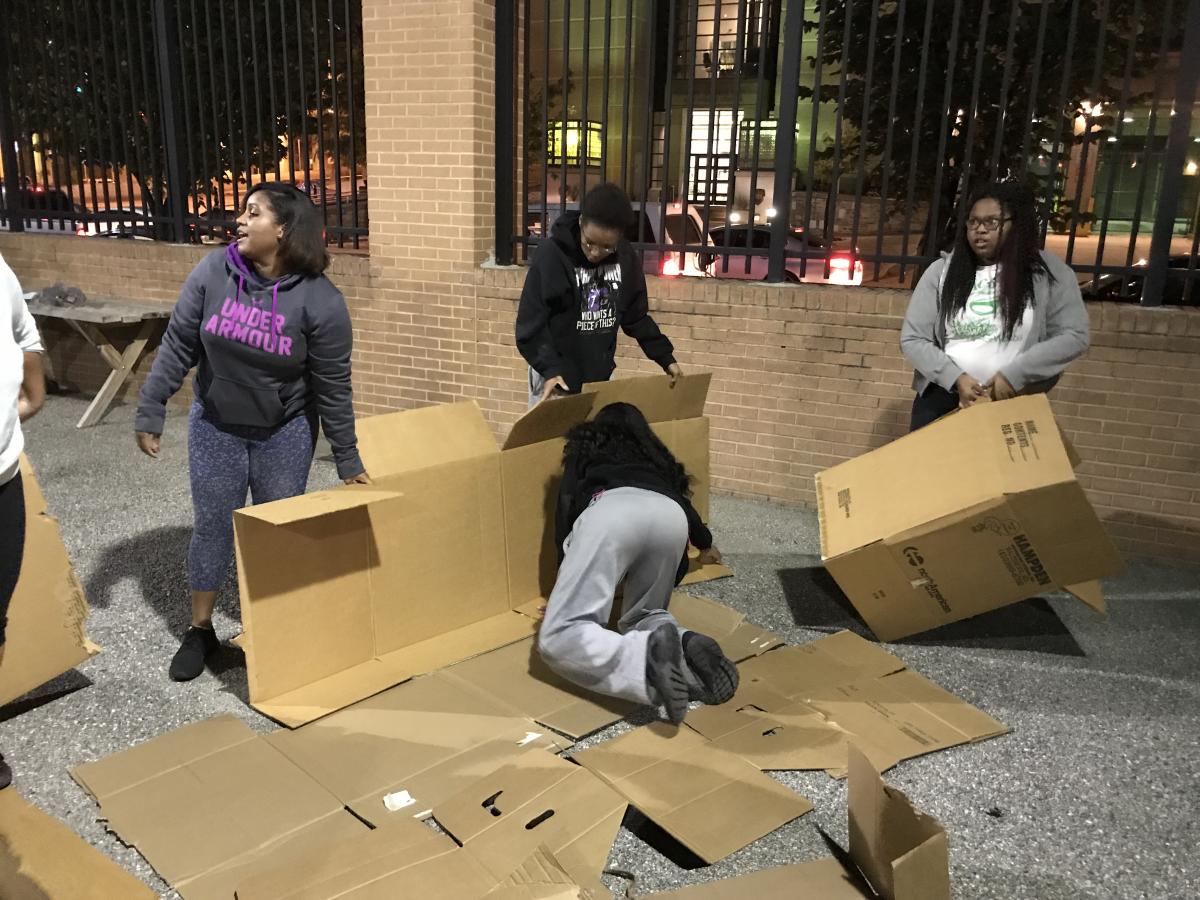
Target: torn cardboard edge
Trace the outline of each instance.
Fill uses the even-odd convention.
[[[152,900],[157,894],[58,821],[25,801],[14,788],[0,790],[0,897],[58,900],[110,900],[115,897],[131,900]]]
[[[627,379],[590,388],[585,394],[540,404],[520,419],[500,449],[475,403],[435,406],[363,419],[358,422],[360,450],[375,482],[372,486],[344,487],[239,510],[234,520],[250,702],[256,709],[292,728],[419,675],[458,663],[525,638],[533,631],[526,617],[513,614],[525,604],[548,595],[554,580],[553,512],[564,434],[607,402],[622,400],[638,404],[666,444],[695,477],[693,503],[704,516],[708,505],[708,423],[702,413],[711,377],[708,373],[672,380],[667,376]],[[694,574],[725,574],[722,567]]]
[[[19,578],[9,605],[5,659],[0,671],[0,705],[10,702],[80,664],[100,652],[100,648],[90,641],[85,630],[88,607],[83,589],[70,561],[55,518],[49,514],[47,503],[28,458],[22,455],[19,461],[26,509],[26,532],[24,558]]]
[[[878,897],[894,900],[951,900],[947,835],[938,820],[916,809],[904,793],[887,785],[868,758],[854,745],[849,752],[849,771],[847,813],[850,840],[845,862],[833,857],[768,869],[725,880],[649,895],[664,900],[744,900],[747,896],[763,900],[791,900],[796,897],[809,896],[823,900],[861,900]]]
[[[1076,478],[1073,468],[1080,460],[1061,431],[1045,395],[1032,395],[966,409],[863,455],[816,474],[816,489],[823,564],[877,637],[888,642],[970,617],[1061,588],[1101,613],[1105,608],[1099,579],[1119,573],[1121,559]],[[946,480],[944,471],[972,471],[972,479]],[[938,458],[939,466],[929,467],[929,458]]]

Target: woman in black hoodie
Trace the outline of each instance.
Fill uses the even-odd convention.
[[[549,666],[570,681],[598,692],[642,703],[663,704],[672,723],[683,721],[690,698],[724,704],[735,692],[739,673],[711,637],[682,629],[666,609],[672,592],[686,571],[689,539],[707,560],[718,560],[711,534],[690,502],[689,475],[651,430],[643,414],[631,404],[615,403],[603,408],[592,421],[574,427],[567,437],[556,521],[556,536],[561,554],[559,571],[539,633],[539,651]],[[607,628],[617,588],[625,583],[617,634]]]

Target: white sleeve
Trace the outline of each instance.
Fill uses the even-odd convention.
[[[10,268],[0,258],[0,292],[8,302],[11,309],[12,329],[15,343],[24,352],[45,352],[39,334],[34,318],[28,309],[18,280]]]

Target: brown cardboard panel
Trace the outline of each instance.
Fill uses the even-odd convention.
[[[397,499],[400,495],[397,491],[373,485],[344,485],[332,489],[305,494],[292,498],[249,506],[237,511],[240,515],[273,525],[288,525],[354,509],[364,508],[377,501]]]
[[[687,573],[680,582],[681,587],[720,579],[733,576],[735,572],[725,563],[699,565],[698,560],[698,552],[693,548],[689,548],[689,568]]]
[[[1080,485],[1074,482],[1028,492],[1012,497],[1010,501],[1027,527],[1028,540],[1032,547],[1023,547],[1027,564],[1043,592],[1057,586],[1116,576],[1123,568],[1123,563],[1112,541],[1108,536]],[[1043,570],[1037,569],[1040,560]]]
[[[794,700],[805,700],[817,688],[884,676],[905,668],[904,662],[876,645],[849,631],[841,631],[803,645],[781,647],[761,656],[746,661],[739,666],[743,680],[761,680],[780,693]]]
[[[95,797],[108,824],[127,843],[137,848],[162,877],[187,896],[190,883],[204,884],[204,878],[227,867],[246,865],[257,855],[270,853],[289,837],[308,827],[340,829],[327,821],[349,815],[335,797],[264,740],[234,718],[225,716],[192,725],[102,760],[73,769],[71,775]],[[179,816],[178,810],[187,808],[189,815]]]
[[[372,541],[376,555],[370,571],[372,610],[375,634],[375,654],[381,656],[508,611],[508,603],[499,453],[481,457],[458,460],[391,477],[389,484],[404,494],[400,502],[375,504],[369,510]]]
[[[726,656],[735,662],[739,662],[782,645],[783,641],[778,635],[747,622],[743,615],[711,599],[675,591],[670,600],[670,612],[684,628],[705,634],[717,640]]]
[[[501,455],[504,508],[504,542],[507,553],[509,598],[514,607],[535,598],[549,598],[557,573],[557,550],[555,544],[555,515],[565,441],[557,438],[505,451]]]
[[[369,569],[373,556],[367,509],[358,508],[276,527],[240,510],[234,517],[236,545],[250,700],[255,705],[372,659],[374,652]]]
[[[1106,603],[1103,595],[1101,582],[1096,579],[1078,584],[1064,585],[1064,590],[1102,615],[1106,614]]]
[[[524,414],[513,426],[503,445],[503,450],[507,451],[550,440],[563,438],[572,426],[587,420],[594,406],[596,396],[590,392],[553,399],[539,404]]]
[[[448,462],[496,455],[497,447],[489,427],[478,406],[472,400],[362,418],[356,422],[359,451],[368,472],[376,482],[398,474]]]
[[[23,455],[20,462],[26,509],[26,541],[21,573],[8,609],[7,641],[4,664],[0,668],[0,705],[13,700],[79,664],[99,652],[99,648],[90,641],[85,632],[85,622],[88,612],[85,596],[68,557],[55,519],[47,513],[46,503],[28,460]]]
[[[835,859],[831,857],[808,862],[766,869],[740,876],[648,895],[656,900],[767,900],[869,900],[871,895],[859,887],[859,879],[850,873]]]
[[[436,673],[400,685],[294,731],[277,731],[266,740],[361,816],[377,826],[388,819],[407,818],[426,811],[478,777],[533,748],[565,749],[569,742],[547,732],[531,720],[499,709],[493,699]],[[384,797],[407,791],[406,805],[389,813]],[[399,806],[399,798],[393,798],[392,805]]]
[[[848,789],[849,845],[850,856],[880,896],[889,900],[949,900],[950,896],[948,844],[943,827],[931,816],[917,811],[902,792],[888,786],[864,755],[852,749],[850,753],[850,768]]]
[[[709,422],[707,418],[693,418],[654,423],[651,428],[684,467],[692,479],[691,486],[692,493],[691,500],[695,508],[705,522],[709,521],[709,483],[710,479],[709,464]]]
[[[522,864],[486,895],[486,900],[594,900],[599,900],[599,893],[585,897],[576,881],[546,846],[542,844]]]
[[[511,710],[576,740],[618,721],[635,708],[634,704],[597,694],[576,686],[552,672],[537,653],[533,639],[515,643],[447,668],[439,675],[462,683],[494,699],[497,708]]]
[[[698,418],[702,416],[713,374],[705,372],[681,377],[672,386],[670,376],[661,375],[621,378],[606,382],[588,383],[583,386],[583,392],[597,395],[592,411],[593,416],[611,402],[626,402],[638,407],[650,422]]]
[[[809,801],[779,784],[742,758],[718,748],[692,730],[656,722],[572,756],[614,788],[642,812],[706,862],[713,863],[813,809]]]
[[[435,808],[433,817],[498,879],[511,872],[514,859],[524,859],[540,845],[545,845],[580,883],[597,883],[604,868],[626,808],[626,800],[587,770],[545,751],[534,750],[486,776]]]
[[[80,838],[64,825],[24,801],[14,788],[0,791],[0,896],[8,900],[143,900],[152,900],[158,895]]]

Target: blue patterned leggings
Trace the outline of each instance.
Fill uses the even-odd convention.
[[[220,589],[228,568],[233,549],[233,512],[245,506],[248,488],[256,505],[305,493],[315,446],[317,426],[316,416],[300,415],[274,428],[220,425],[205,417],[203,405],[194,401],[189,416],[189,469],[194,512],[194,529],[189,551],[188,570],[191,590],[214,591]]]

